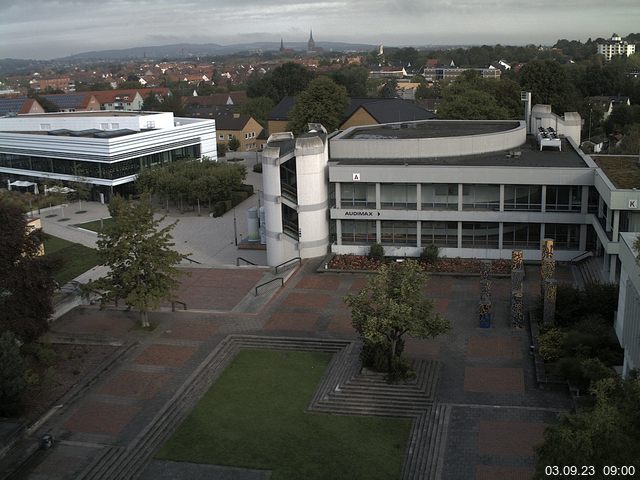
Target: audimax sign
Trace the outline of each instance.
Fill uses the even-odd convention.
[[[357,210],[353,211],[348,211],[344,212],[344,216],[365,217],[369,217],[380,216],[380,212],[374,211],[368,211]]]

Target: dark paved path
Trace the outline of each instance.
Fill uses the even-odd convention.
[[[60,442],[34,465],[29,478],[58,480],[75,478],[106,446],[128,446],[221,340],[231,333],[247,333],[344,339],[355,338],[344,296],[361,288],[366,281],[366,274],[315,274],[318,261],[310,261],[302,267],[258,314],[240,314],[232,311],[264,275],[264,270],[195,269],[183,286],[181,296],[199,312],[157,312],[150,316],[155,330],[147,333],[136,328],[137,315],[117,309],[102,311],[91,307],[77,308],[55,323],[52,329],[62,335],[80,334],[121,340],[125,347],[134,345],[76,401],[60,410],[39,431],[52,431]],[[450,334],[435,340],[407,339],[407,355],[417,358],[438,360],[443,364],[435,402],[451,406],[452,412],[447,434],[442,478],[447,480],[522,479],[530,477],[533,466],[533,446],[541,441],[544,426],[554,421],[557,413],[569,408],[568,399],[561,395],[540,390],[535,386],[527,332],[510,329],[508,321],[509,279],[493,279],[494,326],[489,329],[478,328],[476,314],[479,291],[478,277],[432,277],[425,291],[434,301],[437,309],[451,320],[454,329]],[[528,266],[525,288],[529,306],[539,287],[539,272]],[[207,474],[197,467],[186,469],[180,477],[173,465],[171,478],[195,479]],[[264,478],[259,471],[245,477],[230,469],[224,476],[207,478]],[[164,469],[161,463],[153,462],[144,478],[156,478],[153,473]]]

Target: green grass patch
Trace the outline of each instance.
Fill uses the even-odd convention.
[[[76,226],[84,229],[93,231],[99,234],[104,226],[105,227],[113,222],[113,218],[104,218],[106,219],[93,221],[75,225]]]
[[[44,243],[45,251],[45,255],[55,257],[59,259],[58,265],[53,274],[54,278],[59,285],[63,285],[88,270],[99,264],[99,258],[96,250],[79,244],[70,242],[60,238],[49,235]]]
[[[306,408],[331,357],[323,353],[242,350],[196,406],[189,416],[157,454],[158,458],[170,460],[272,470],[272,480],[321,480],[342,478],[367,480],[399,478],[411,424],[409,419],[355,416],[338,416],[305,412]]]

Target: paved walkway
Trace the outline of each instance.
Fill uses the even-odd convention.
[[[155,328],[151,333],[136,328],[137,314],[120,310],[99,310],[93,307],[78,307],[51,326],[54,333],[59,335],[98,338],[123,342],[122,355],[87,388],[84,395],[52,416],[34,437],[43,432],[53,432],[59,441],[55,448],[35,460],[29,478],[58,480],[75,478],[81,470],[109,446],[124,447],[132,443],[154,416],[223,339],[230,333],[255,333],[277,336],[295,336],[346,339],[356,338],[343,297],[362,288],[367,278],[366,274],[316,274],[318,260],[305,263],[267,303],[269,293],[259,311],[244,313],[237,308],[253,294],[252,287],[263,279],[264,269],[193,269],[192,277],[185,281],[182,293],[198,311],[177,312],[161,311],[150,315]],[[536,389],[527,332],[510,329],[507,318],[509,279],[493,280],[494,324],[490,329],[478,329],[476,314],[479,286],[478,277],[432,277],[426,289],[438,309],[452,321],[453,329],[450,334],[435,340],[408,339],[406,351],[410,357],[439,360],[443,366],[435,402],[451,406],[452,412],[448,430],[442,478],[448,480],[529,478],[533,468],[533,446],[541,441],[545,424],[553,422],[559,412],[569,408],[568,399],[563,395]],[[528,267],[525,288],[529,305],[539,285],[537,269]],[[161,467],[156,461],[150,468],[147,475]],[[192,478],[186,472],[182,478]]]

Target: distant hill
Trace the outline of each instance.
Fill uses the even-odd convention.
[[[186,43],[160,46],[136,47],[124,49],[85,52],[57,59],[61,61],[96,60],[119,60],[149,58],[153,59],[215,55],[224,55],[250,51],[278,51],[280,47],[280,42],[256,42],[243,44],[221,45],[213,43],[201,44],[190,44]],[[316,42],[316,46],[328,51],[363,51],[377,49],[375,45],[334,42]],[[285,42],[285,48],[300,51],[305,51],[307,47],[307,42]]]

